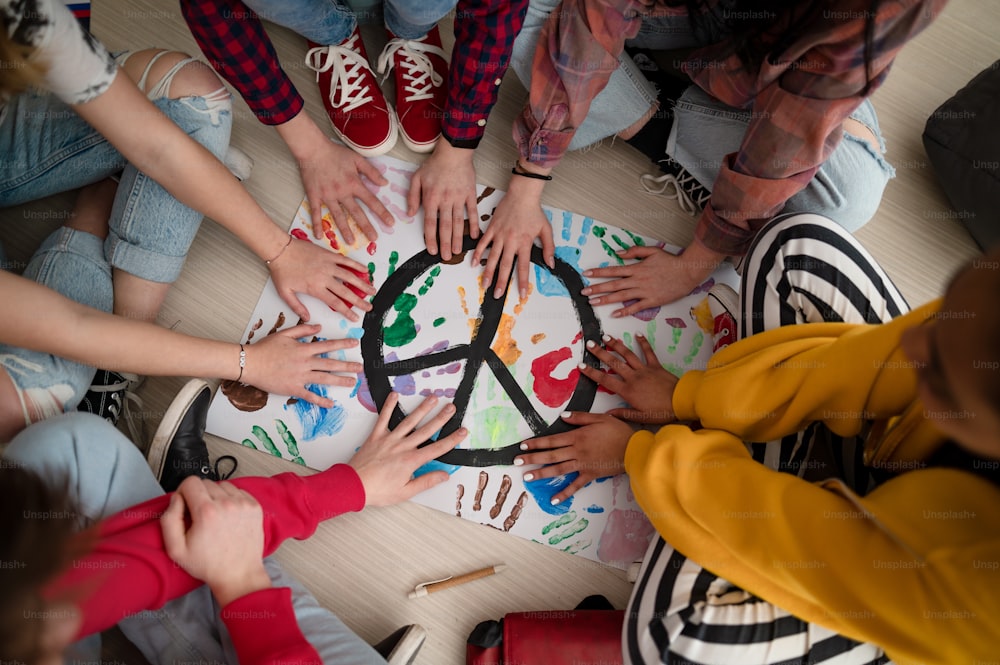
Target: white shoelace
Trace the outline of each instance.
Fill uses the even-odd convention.
[[[333,70],[334,83],[331,87],[330,102],[333,107],[349,112],[374,99],[369,90],[369,86],[364,84],[363,68],[372,71],[367,60],[354,49],[358,35],[354,34],[345,44],[310,48],[306,55],[305,64],[317,73],[317,82],[321,73]]]
[[[385,76],[391,71],[394,57],[400,51],[404,60],[399,64],[407,70],[401,75],[406,84],[404,88],[404,99],[409,102],[433,98],[433,89],[443,83],[443,79],[435,70],[428,54],[438,55],[447,61],[447,57],[442,48],[419,41],[396,38],[388,42],[378,60],[378,74]]]
[[[653,194],[661,194],[669,199],[676,200],[682,211],[692,216],[698,215],[701,211],[687,193],[680,185],[676,177],[670,173],[659,176],[654,176],[650,174],[642,174],[640,178],[640,183],[647,192]],[[666,191],[672,186],[673,192]]]
[[[116,420],[123,416],[133,441],[138,444],[143,442],[141,430],[130,405],[133,405],[142,411],[143,401],[135,392],[143,383],[145,378],[133,373],[119,372],[123,380],[113,384],[101,385],[91,385],[89,391],[100,393],[123,391],[122,395],[121,412],[114,408],[120,405],[113,404]]]

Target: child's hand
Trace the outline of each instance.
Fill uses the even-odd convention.
[[[402,502],[435,485],[448,479],[448,474],[443,471],[434,471],[413,479],[413,473],[420,467],[456,447],[469,434],[465,428],[460,428],[448,436],[422,447],[436,431],[442,428],[455,413],[454,405],[448,404],[424,425],[417,426],[432,411],[438,400],[434,397],[428,397],[393,430],[388,429],[389,419],[398,401],[398,395],[392,392],[381,410],[373,432],[349,462],[359,475],[366,492],[366,505],[384,506]]]
[[[318,394],[308,389],[309,385],[325,385],[351,387],[357,383],[357,374],[363,371],[362,363],[344,361],[323,357],[339,350],[351,349],[358,346],[359,341],[353,338],[299,342],[299,338],[307,337],[321,331],[318,325],[301,324],[264,337],[255,343],[245,345],[246,363],[241,382],[259,388],[265,392],[296,397],[325,408],[333,407],[333,402],[322,391]]]
[[[571,431],[555,435],[527,440],[520,445],[523,450],[536,450],[541,451],[517,456],[514,461],[515,465],[543,464],[547,466],[525,473],[523,477],[526,482],[577,472],[579,477],[552,499],[553,506],[567,499],[594,479],[623,473],[625,452],[630,438],[634,431],[630,425],[610,415],[575,412],[562,415],[566,422],[580,427]]]
[[[601,386],[625,399],[632,408],[613,409],[607,413],[623,419],[646,424],[667,424],[677,419],[672,406],[673,392],[679,379],[662,367],[651,346],[644,336],[638,334],[636,338],[645,358],[641,359],[626,347],[622,341],[605,336],[606,348],[614,352],[617,356],[596,345],[588,345],[587,349],[614,373],[607,372],[581,364],[580,371]]]
[[[264,541],[262,508],[253,496],[227,482],[216,482],[190,477],[183,481],[171,498],[167,509],[160,518],[166,553],[190,575],[207,583],[221,607],[246,594],[272,586],[262,562]],[[190,527],[186,521],[186,514],[190,516]]]

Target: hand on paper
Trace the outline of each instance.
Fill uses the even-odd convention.
[[[442,137],[431,155],[418,169],[412,178],[407,201],[409,216],[415,215],[422,202],[424,209],[424,237],[427,249],[433,255],[440,253],[443,260],[449,261],[453,255],[461,253],[465,222],[469,220],[470,236],[477,239],[479,233],[478,213],[476,199],[476,175],[473,163],[473,149],[455,148]]]
[[[390,417],[398,401],[397,393],[390,393],[380,413],[373,432],[349,462],[359,475],[366,492],[366,506],[384,506],[402,502],[448,479],[448,474],[443,471],[434,471],[413,479],[413,473],[420,467],[456,447],[469,434],[465,428],[460,428],[450,435],[420,448],[431,436],[445,425],[455,412],[454,406],[448,403],[423,425],[419,423],[432,412],[438,401],[436,397],[428,397],[399,424],[391,431],[388,427]]]
[[[635,246],[617,253],[624,259],[639,259],[638,263],[586,270],[583,274],[589,278],[616,278],[609,281],[592,285],[582,290],[583,295],[590,296],[591,305],[600,305],[636,301],[611,313],[616,318],[632,315],[642,310],[671,303],[687,295],[706,279],[726,256],[709,250],[696,241],[680,255],[673,255],[660,248],[645,246]]]
[[[352,308],[369,311],[372,305],[348,288],[348,283],[367,295],[375,294],[375,288],[355,272],[365,276],[368,270],[361,263],[335,252],[329,251],[308,241],[301,241],[293,238],[277,259],[271,261],[269,268],[278,294],[301,320],[308,321],[310,317],[308,310],[295,294],[304,293],[317,298],[352,321],[357,321],[361,319]]]
[[[173,495],[160,521],[166,553],[190,575],[206,583],[221,606],[254,591],[270,587],[271,583],[262,562],[264,540],[262,507],[253,496],[227,482],[214,482],[191,476],[184,480]],[[186,524],[185,514],[190,515],[190,526]]]
[[[634,431],[630,425],[608,414],[595,414],[583,412],[574,412],[562,417],[566,422],[579,427],[568,432],[528,440],[521,444],[522,449],[535,452],[520,455],[514,460],[515,465],[543,464],[547,466],[524,473],[525,482],[577,472],[578,476],[564,489],[553,497],[553,504],[566,500],[594,479],[623,473],[625,452],[629,440]]]
[[[499,203],[492,218],[479,241],[473,256],[473,264],[478,264],[488,247],[489,249],[482,282],[485,286],[491,284],[495,273],[497,282],[493,294],[496,299],[504,293],[516,259],[517,282],[520,298],[526,298],[531,265],[530,256],[535,238],[540,238],[541,242],[543,259],[550,268],[554,267],[555,248],[551,226],[538,201],[538,195],[521,195],[519,191],[525,187],[541,187],[530,180],[526,186],[519,185],[526,179],[516,177],[511,183],[510,190]]]
[[[588,350],[611,371],[603,371],[583,364],[580,368],[581,372],[601,386],[625,399],[632,408],[619,408],[611,410],[609,414],[622,419],[647,424],[666,424],[676,420],[672,405],[672,397],[678,379],[662,367],[652,347],[644,336],[636,335],[637,342],[643,354],[644,360],[628,349],[620,339],[606,338],[606,350],[597,345],[588,345]]]
[[[392,215],[365,184],[364,178],[379,186],[387,184],[386,180],[372,164],[352,150],[325,140],[312,144],[309,153],[299,158],[299,167],[312,218],[314,234],[317,239],[322,238],[322,204],[326,204],[345,243],[351,246],[356,240],[348,222],[348,215],[353,219],[363,234],[372,242],[377,238],[377,233],[358,203],[362,202],[388,226],[394,225],[395,221]]]
[[[364,371],[361,363],[343,361],[322,357],[323,354],[356,347],[360,343],[355,339],[337,339],[300,343],[298,339],[317,334],[322,328],[318,325],[307,325],[303,324],[286,329],[264,337],[254,344],[246,345],[246,363],[241,381],[270,393],[298,397],[318,406],[328,408],[333,406],[333,400],[317,394],[307,389],[308,385],[320,384],[347,387],[354,386],[357,380],[355,375]]]

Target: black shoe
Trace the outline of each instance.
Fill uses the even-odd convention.
[[[711,197],[711,192],[669,155],[656,162],[663,174],[658,176],[647,174],[640,176],[640,182],[647,192],[655,194],[664,194],[667,198],[677,200],[679,207],[685,212],[693,216],[699,215]]]
[[[205,426],[212,393],[207,383],[200,380],[191,380],[181,390],[168,408],[151,442],[147,456],[147,460],[165,492],[173,492],[186,477],[191,476],[213,480],[226,480],[236,471],[237,460],[228,454],[217,459],[214,466],[211,464],[204,438]],[[220,463],[224,460],[232,461],[232,468],[225,472],[220,472]]]
[[[91,413],[105,419],[115,426],[124,412],[133,441],[138,442],[136,425],[127,407],[131,403],[141,408],[142,402],[133,391],[143,380],[135,374],[98,369],[91,386],[77,407],[78,411]]]
[[[373,648],[387,661],[388,665],[411,665],[428,635],[424,628],[416,624],[402,627],[377,644]]]

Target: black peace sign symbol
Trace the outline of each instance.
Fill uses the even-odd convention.
[[[456,412],[442,429],[441,436],[446,436],[461,427],[478,374],[483,365],[488,367],[536,437],[567,431],[572,428],[559,418],[548,423],[538,412],[503,362],[491,348],[503,311],[507,291],[498,299],[491,297],[493,285],[487,290],[478,314],[479,323],[469,344],[460,344],[439,352],[392,362],[384,362],[384,320],[399,295],[422,274],[441,262],[439,256],[433,256],[425,250],[411,257],[397,268],[378,291],[372,302],[373,308],[365,315],[361,348],[370,394],[380,411],[391,391],[390,377],[409,374],[463,360],[467,361],[453,400]],[[579,273],[568,263],[556,257],[553,270],[546,266],[539,248],[532,247],[531,263],[549,272],[566,287],[580,322],[583,342],[601,343],[602,331],[596,314],[581,290],[585,286]],[[438,458],[442,463],[476,467],[512,464],[515,456],[521,452],[517,443],[494,449],[454,449]],[[565,411],[590,411],[596,393],[597,385],[581,373]],[[390,426],[395,427],[406,415],[397,404],[390,418]],[[467,235],[463,240],[463,253],[473,250],[478,242]],[[597,368],[600,364],[592,354],[584,352],[584,363]]]

